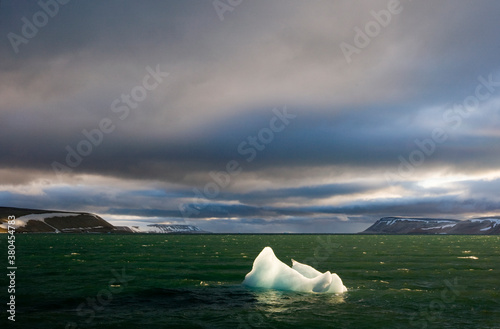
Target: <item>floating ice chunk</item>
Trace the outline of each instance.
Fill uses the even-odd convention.
[[[292,260],[293,264],[292,268],[280,261],[275,255],[273,251],[270,247],[265,247],[254,261],[252,270],[245,277],[243,284],[251,287],[270,288],[281,290],[304,292],[318,292],[341,293],[348,291],[337,274],[333,274],[328,271],[323,274],[312,267]]]
[[[318,277],[316,276],[323,274],[314,268],[311,266],[304,264],[298,262],[293,259],[292,260],[292,268],[307,278],[311,278]]]
[[[307,278],[314,278],[323,274],[314,268],[310,266],[296,261],[292,259],[292,264],[293,264],[292,268]],[[335,273],[331,273],[331,282],[329,288],[327,292],[336,293],[342,293],[348,290],[344,285],[340,277]]]

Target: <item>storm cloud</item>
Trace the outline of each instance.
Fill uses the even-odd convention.
[[[500,176],[500,85],[498,5],[497,1],[424,3],[412,1],[243,1],[223,11],[211,1],[5,1],[0,2],[0,205],[96,212],[115,223],[190,222],[212,232],[324,232],[357,232],[381,216],[402,215],[463,218],[497,214],[500,203],[497,193]]]

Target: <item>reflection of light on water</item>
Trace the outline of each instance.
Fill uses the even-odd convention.
[[[471,259],[475,260],[479,259],[478,257],[474,256],[468,256],[466,257],[458,257],[456,258],[463,259]]]
[[[267,313],[273,313],[288,312],[292,309],[306,309],[318,304],[318,300],[324,305],[336,305],[344,303],[345,299],[343,294],[338,294],[304,293],[283,291],[271,290],[254,291],[254,295],[261,310]]]

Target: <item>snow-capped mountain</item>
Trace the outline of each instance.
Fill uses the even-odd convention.
[[[150,229],[148,233],[206,233],[208,232],[204,231],[197,227],[193,225],[187,225],[167,224],[151,224],[147,225]]]
[[[462,221],[454,219],[415,218],[393,217],[385,217],[380,219],[362,233],[395,234],[500,234],[500,217],[492,217],[476,218]]]
[[[29,209],[6,207],[0,207],[0,233],[6,233],[9,226],[14,227],[16,233],[121,233],[176,233],[180,234],[203,233],[209,233],[193,225],[159,224],[149,224],[146,229],[142,229],[137,226],[115,226],[105,220],[97,215],[91,213],[75,212],[68,212],[48,210]],[[9,216],[15,216],[15,225],[9,225],[8,221]]]
[[[79,212],[69,212],[29,209],[0,207],[0,233],[7,231],[8,227],[7,220],[9,216],[15,216],[15,225],[9,225],[15,227],[15,233],[104,233],[117,231],[114,226],[95,214]]]

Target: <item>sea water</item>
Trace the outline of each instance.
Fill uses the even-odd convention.
[[[16,235],[16,327],[28,328],[313,328],[500,328],[500,236],[492,236],[287,235],[66,235],[58,234],[46,235]],[[333,270],[340,276],[348,291],[341,295],[292,292],[267,289],[252,289],[241,284],[260,251],[270,245],[278,258],[291,266],[290,258],[309,265],[322,272]],[[7,238],[3,234],[0,238],[4,247],[3,268],[7,266]],[[1,324],[13,325],[7,319],[6,298],[4,297]],[[6,295],[7,277],[2,275],[3,292],[0,296]]]

